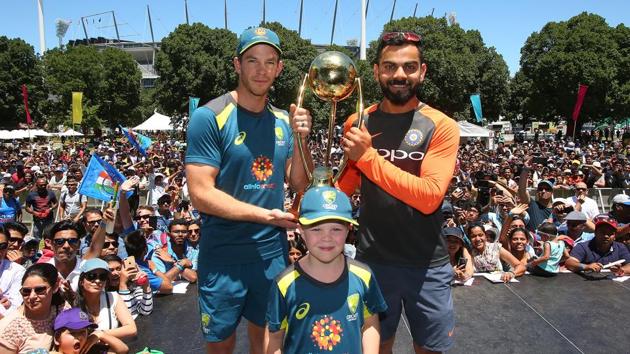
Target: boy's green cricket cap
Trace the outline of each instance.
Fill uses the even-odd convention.
[[[300,208],[299,222],[303,225],[311,225],[326,220],[338,220],[347,222],[357,226],[358,224],[352,217],[352,208],[349,199],[344,193],[333,187],[327,186],[321,186],[309,189],[304,195]]]
[[[266,44],[271,46],[278,50],[279,53],[282,53],[280,46],[280,42],[279,38],[275,32],[266,28],[260,27],[253,27],[245,30],[241,35],[239,39],[239,44],[237,50],[237,55],[241,55],[248,49],[254,45],[259,44]]]

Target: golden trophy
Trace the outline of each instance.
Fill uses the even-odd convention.
[[[356,88],[358,92],[358,100],[357,111],[359,128],[363,123],[363,102],[361,82],[358,76],[355,64],[351,58],[341,52],[333,51],[326,51],[316,57],[311,64],[309,70],[305,75],[299,90],[296,104],[299,109],[302,105],[307,84],[318,98],[331,102],[331,112],[328,127],[328,138],[324,161],[324,165],[315,167],[313,171],[310,171],[306,161],[302,139],[297,139],[299,151],[306,174],[310,182],[309,188],[324,185],[333,185],[341,175],[347,162],[345,155],[337,173],[334,177],[330,159],[336,115],[337,103],[349,97]]]

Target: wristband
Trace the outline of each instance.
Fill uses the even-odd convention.
[[[176,265],[175,266],[182,272],[183,272],[185,268],[178,262],[174,264]]]
[[[582,263],[581,262],[578,266],[578,270],[582,272],[585,270],[586,265]]]
[[[131,294],[131,291],[129,290],[118,290],[118,293],[121,295],[126,295]]]

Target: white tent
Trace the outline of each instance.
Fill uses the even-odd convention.
[[[173,130],[173,127],[171,123],[171,118],[165,115],[155,112],[152,116],[145,121],[139,125],[133,128],[133,130],[142,131],[148,131],[169,130]]]
[[[460,137],[477,137],[488,138],[492,137],[493,133],[491,130],[482,127],[465,121],[459,121],[458,124],[460,128]]]
[[[49,137],[54,135],[52,134],[47,132],[42,129],[33,129],[35,130],[31,130],[31,135],[34,136],[40,136]]]
[[[6,130],[0,130],[0,140],[7,140],[14,139],[10,131]]]
[[[59,136],[64,137],[77,136],[81,136],[85,135],[72,129],[68,129],[68,130],[62,133],[56,134]]]

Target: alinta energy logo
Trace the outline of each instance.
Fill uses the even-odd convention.
[[[258,183],[246,184],[243,188],[247,190],[275,189],[275,183],[264,183],[273,175],[273,171],[274,167],[272,162],[267,156],[260,155],[254,160],[250,169],[252,174]]]

